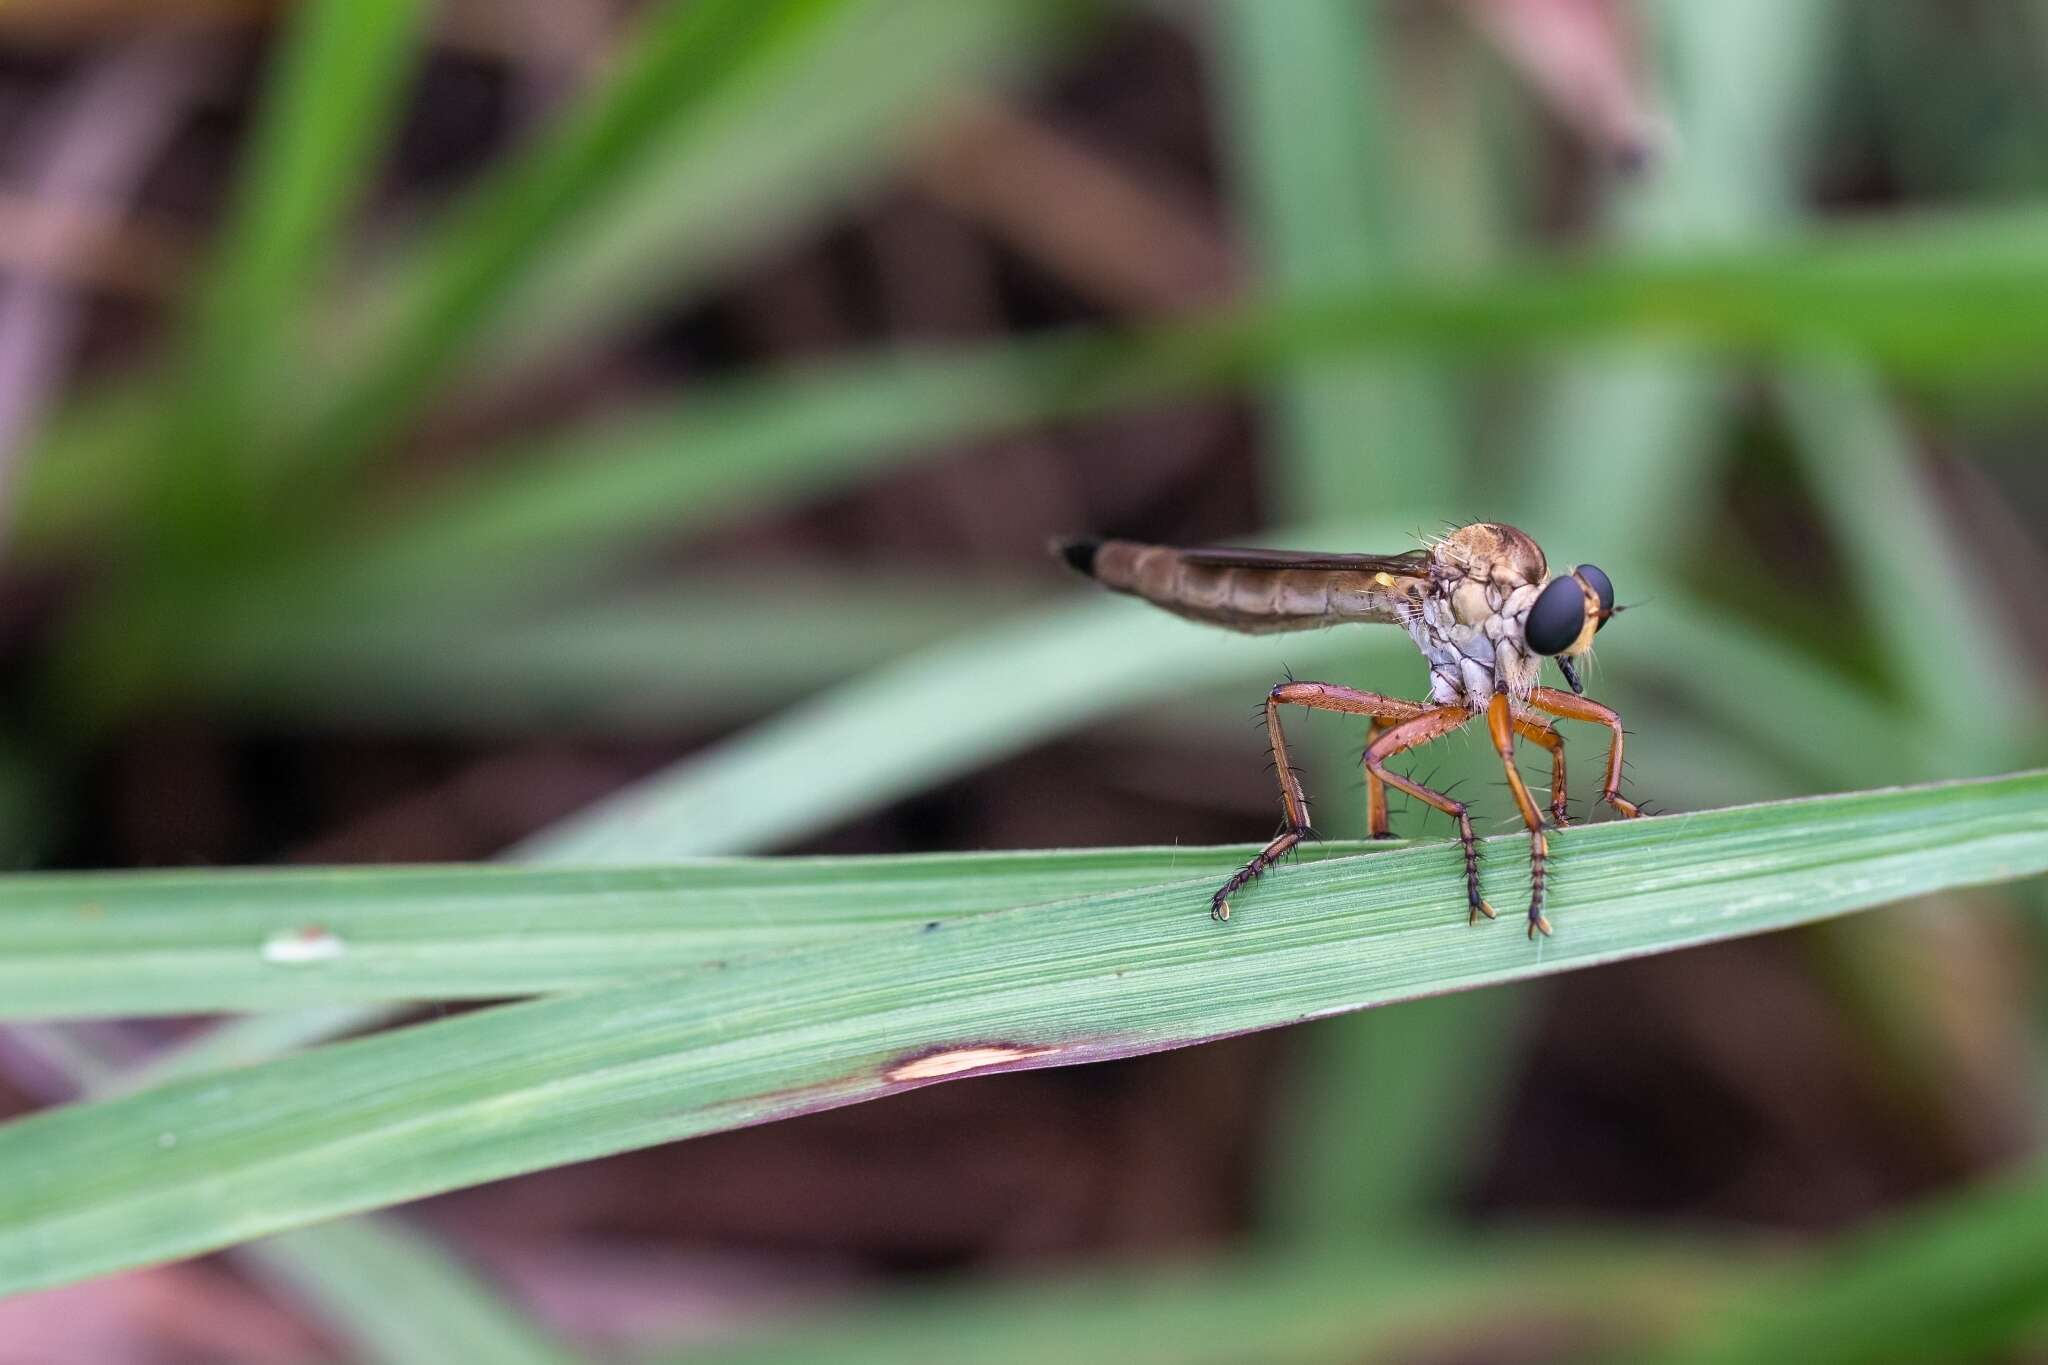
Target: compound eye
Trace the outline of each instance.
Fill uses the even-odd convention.
[[[1594,593],[1599,603],[1600,619],[1595,629],[1603,628],[1614,611],[1614,595],[1613,586],[1608,576],[1596,566],[1589,564],[1581,564],[1573,571]]]
[[[1525,623],[1524,637],[1529,649],[1540,655],[1555,656],[1573,644],[1578,638],[1585,624],[1585,594],[1576,578],[1564,577],[1554,580],[1544,588],[1531,608]]]

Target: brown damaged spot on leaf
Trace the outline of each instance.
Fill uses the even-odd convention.
[[[985,1044],[965,1047],[945,1047],[916,1053],[887,1067],[884,1077],[893,1082],[923,1081],[1054,1054],[1061,1050],[1052,1046],[1027,1046],[1012,1044]]]

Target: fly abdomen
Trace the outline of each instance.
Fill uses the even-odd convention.
[[[1248,633],[1282,632],[1316,628],[1348,620],[1390,620],[1392,584],[1376,582],[1370,574],[1209,562],[1177,548],[1122,540],[1072,539],[1055,542],[1054,550],[1074,568],[1117,591],[1136,596],[1183,617]]]

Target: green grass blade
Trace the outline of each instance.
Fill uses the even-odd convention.
[[[1133,707],[1148,699],[1234,678],[1272,680],[1287,662],[1303,670],[1341,658],[1390,661],[1413,648],[1392,631],[1340,639],[1336,632],[1284,642],[1226,635],[1121,601],[1095,600],[1036,613],[920,652],[799,705],[595,804],[512,850],[516,859],[567,864],[638,862],[687,854],[770,848],[1022,748],[1090,718]]]
[[[271,608],[221,611],[198,629],[186,682],[210,697],[259,714],[437,726],[446,729],[568,723],[624,727],[748,718],[1024,606],[1044,593],[999,580],[935,583],[924,577],[865,572],[853,583],[842,573],[760,573],[724,582],[709,574],[660,593],[506,615],[439,597],[367,612],[356,598],[348,610],[314,615]]]
[[[594,987],[881,929],[911,930],[973,914],[1200,877],[1222,880],[1250,855],[1251,847],[1124,849],[856,858],[712,859],[658,868],[592,871],[476,866],[39,874],[0,879],[0,1018],[29,1019],[295,1009],[280,1041],[288,1045],[323,1023],[296,1008],[325,1003],[494,998]],[[1315,848],[1312,859],[1388,846],[1337,843]],[[215,1057],[216,1065],[234,1065],[247,1054]]]
[[[1726,611],[1700,603],[1675,589],[1642,583],[1651,603],[1622,622],[1630,632],[1625,655],[1619,638],[1604,646],[1588,673],[1588,691],[1599,696],[1643,675],[1671,688],[1733,735],[1747,736],[1798,767],[1810,786],[1864,786],[1898,780],[1902,774],[1918,777],[1953,777],[1982,773],[1962,756],[1911,730],[1909,715],[1836,669],[1776,641]],[[1772,696],[1785,709],[1777,714],[1761,714],[1750,697]],[[1655,746],[1654,733],[1631,741],[1631,754]],[[1729,689],[1728,678],[1741,678],[1744,691]],[[1872,746],[1871,736],[1886,736],[1884,746]]]
[[[258,1279],[309,1308],[359,1349],[359,1359],[384,1365],[446,1365],[450,1362],[489,1362],[493,1365],[564,1365],[579,1358],[509,1311],[500,1296],[424,1237],[393,1218],[356,1218],[298,1231],[251,1246],[248,1263]]]
[[[173,534],[213,542],[248,535],[253,511],[247,494],[254,471],[239,449],[259,406],[289,387],[303,308],[329,268],[345,220],[396,116],[432,6],[417,0],[322,0],[292,9],[246,167],[238,179],[234,205],[194,312],[179,363],[185,369],[160,438],[158,462],[166,498],[159,511],[177,523]]]
[[[688,1356],[705,1365],[767,1365],[787,1361],[857,1362],[914,1359],[1036,1360],[1053,1356],[1072,1365],[1257,1360],[1353,1362],[1454,1356],[1467,1340],[1491,1342],[1534,1321],[1587,1323],[1618,1356],[1647,1365],[1853,1365],[1967,1359],[2030,1342],[2048,1316],[2048,1173],[2037,1163],[2028,1169],[1846,1236],[1838,1246],[1805,1257],[1604,1238],[1417,1242],[1393,1254],[1249,1259],[1169,1270],[907,1298]]]
[[[2048,1172],[2038,1163],[2013,1177],[1999,1179],[1890,1220],[1875,1232],[1848,1236],[1809,1272],[1775,1277],[1768,1285],[1732,1300],[1671,1352],[1638,1357],[1662,1365],[1770,1365],[1793,1360],[1820,1365],[1850,1365],[1976,1359],[2048,1327]]]
[[[166,416],[165,381],[159,376],[146,383],[130,380],[105,383],[89,398],[69,403],[54,413],[24,452],[18,471],[19,485],[11,507],[10,552],[26,561],[47,562],[96,538],[109,539],[118,531],[131,533],[142,521],[153,489],[143,474]]]
[[[1711,351],[1799,356],[1815,351],[1854,353],[1904,373],[1986,384],[2017,378],[2033,368],[2027,358],[1972,350],[1974,343],[2021,342],[2048,329],[1998,309],[2000,291],[2048,273],[2048,247],[2027,239],[2039,210],[2027,209],[1830,228],[1746,249],[1700,249],[1549,265],[1443,281],[1419,281],[1331,299],[1296,315],[1228,321],[1178,347],[1160,342],[1170,355],[1191,344],[1214,364],[1251,357],[1316,355],[1340,346],[1422,349],[1469,357],[1629,335],[1687,343]]]
[[[1431,261],[1432,251],[1409,249],[1432,234],[1406,232],[1398,211],[1402,180],[1385,144],[1392,106],[1379,49],[1384,7],[1345,0],[1301,0],[1285,5],[1235,0],[1217,7],[1212,45],[1236,167],[1237,194],[1269,298],[1311,301],[1333,290],[1369,287],[1397,277],[1400,265]],[[1399,523],[1434,524],[1463,497],[1454,407],[1440,377],[1415,366],[1382,360],[1366,365],[1340,360],[1296,367],[1273,392],[1274,500],[1284,519],[1376,515]]]
[[[1461,1181],[1481,1156],[1474,1138],[1499,1103],[1527,1034],[1515,1026],[1532,1002],[1525,990],[1503,989],[1422,1000],[1323,1022],[1301,1041],[1265,1178],[1262,1231],[1269,1239],[1382,1244],[1448,1219]]]
[[[693,0],[659,7],[631,42],[618,74],[546,139],[469,197],[379,288],[354,328],[356,365],[340,382],[344,393],[309,435],[302,459],[329,472],[371,453],[462,367],[491,358],[528,360],[662,297],[661,282],[675,288],[874,171],[919,111],[971,73],[1024,62],[1084,11],[1078,4],[983,0]],[[820,87],[835,91],[829,106],[814,99]]]
[[[1950,541],[1904,425],[1891,411],[1868,376],[1849,366],[1804,367],[1782,379],[1777,389],[1795,438],[1793,446],[1843,557],[1851,592],[1883,649],[1887,667],[1926,728],[1982,762],[2009,748],[2013,727],[2040,721],[2039,688],[2015,655],[2009,632],[1988,614],[1991,600]]]
[[[109,1054],[95,1047],[73,1027],[59,1024],[19,1023],[8,1028],[8,1041],[33,1056],[40,1064],[72,1081],[80,1092],[107,1093],[123,1076],[123,1066]]]
[[[395,526],[342,555],[280,569],[275,615],[298,616],[281,598],[295,588],[294,602],[338,604],[352,611],[365,594],[408,601],[426,584],[441,596],[475,593],[480,585],[502,585],[502,557],[518,555],[530,574],[556,565],[579,571],[592,557],[653,534],[668,537],[698,532],[768,505],[838,492],[943,442],[1016,428],[1067,413],[1088,412],[1145,396],[1100,382],[1093,365],[1116,350],[1101,338],[1066,338],[1042,343],[886,353],[705,386],[678,403],[505,450],[485,468],[428,496]]]
[[[1300,287],[1362,282],[1385,274],[1396,251],[1397,226],[1388,183],[1394,178],[1385,141],[1388,123],[1376,11],[1382,7],[1315,0],[1279,7],[1243,0],[1228,0],[1218,8],[1213,34],[1214,56],[1230,122],[1226,133],[1235,145],[1236,199],[1274,290],[1301,293]]]
[[[992,1070],[1104,1060],[1422,995],[1470,988],[1804,923],[1945,888],[2014,879],[2048,870],[2048,772],[1985,781],[1883,791],[1579,828],[1554,840],[1555,939],[1532,945],[1512,922],[1467,929],[1459,908],[1456,846],[1440,844],[1293,867],[1243,898],[1228,926],[1206,920],[1207,878],[964,919],[937,931],[877,932],[840,943],[442,1020],[111,1100],[33,1115],[0,1129],[0,1292],[57,1284],[531,1169],[891,1094],[925,1081]],[[1491,880],[1520,881],[1518,839],[1489,841]]]
[[[126,1067],[94,1087],[97,1093],[112,1094],[144,1089],[176,1079],[243,1066],[374,1027],[402,1015],[405,1005],[353,1006],[349,1005],[294,1007],[273,1012],[238,1016],[199,1031],[139,1065]]]
[[[614,190],[604,213],[582,219],[509,295],[502,325],[482,341],[479,365],[493,367],[495,383],[574,342],[644,313],[651,301],[674,302],[742,253],[751,253],[880,175],[944,108],[943,99],[965,84],[1012,73],[1042,60],[1090,7],[1066,0],[862,0],[811,26],[750,78],[707,107],[683,136],[666,137],[640,169]]]
[[[874,1365],[971,1360],[980,1365],[1031,1365],[1054,1358],[1069,1365],[1310,1365],[1462,1358],[1456,1348],[1469,1340],[1492,1343],[1530,1322],[1598,1324],[1601,1339],[1657,1337],[1754,1278],[1730,1258],[1697,1248],[1586,1239],[1519,1238],[1405,1244],[1396,1252],[1243,1258],[1138,1271],[1099,1266],[1083,1276],[897,1296],[859,1310],[657,1358],[681,1365]]]
[[[496,320],[507,293],[566,230],[607,203],[618,182],[644,166],[662,141],[789,49],[853,8],[853,0],[694,0],[656,6],[625,46],[619,67],[601,88],[553,129],[544,140],[496,174],[433,231],[378,307],[378,318],[354,344],[358,360],[296,454],[296,470],[315,470],[326,480],[400,430],[444,381],[480,329]]]

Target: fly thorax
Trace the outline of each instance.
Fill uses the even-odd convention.
[[[1431,701],[1439,705],[1454,705],[1465,701],[1464,655],[1456,637],[1467,630],[1457,621],[1449,595],[1438,591],[1425,593],[1418,612],[1408,622],[1411,638],[1427,661],[1431,676]]]
[[[1541,590],[1541,583],[1524,585],[1504,594],[1501,607],[1487,623],[1486,630],[1495,647],[1495,674],[1499,685],[1518,701],[1526,701],[1540,680],[1542,658],[1527,647],[1524,633],[1527,616]]]
[[[1541,661],[1527,650],[1522,626],[1537,595],[1543,575],[1540,558],[1506,554],[1440,564],[1426,618],[1432,638],[1423,648],[1431,663],[1433,696],[1439,701],[1484,706],[1499,689],[1519,699],[1526,699],[1537,683]]]
[[[1482,522],[1459,527],[1430,543],[1424,589],[1406,591],[1414,609],[1402,609],[1401,617],[1431,670],[1431,699],[1441,705],[1485,706],[1498,691],[1525,702],[1539,685],[1544,658],[1527,643],[1530,615],[1550,580],[1544,553],[1528,535],[1504,523]],[[1588,603],[1583,631],[1562,654],[1581,655],[1604,619],[1612,614],[1611,587],[1580,582]],[[1539,622],[1539,639],[1553,633],[1547,621]],[[1604,575],[1582,565],[1604,583]]]

